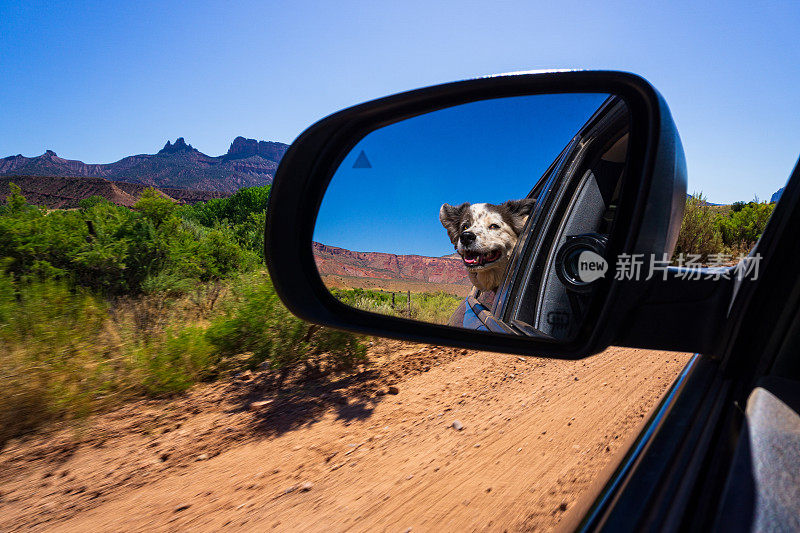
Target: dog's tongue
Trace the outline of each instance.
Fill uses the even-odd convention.
[[[464,262],[469,265],[473,265],[480,264],[483,258],[482,254],[467,252],[463,258]]]
[[[488,262],[491,262],[499,258],[501,254],[499,250],[494,251],[487,254],[483,254],[471,252],[466,252],[463,257],[464,263],[468,265],[482,265]]]

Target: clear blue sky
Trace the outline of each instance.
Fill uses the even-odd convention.
[[[528,96],[498,99],[462,105],[409,119],[372,132],[359,142],[345,158],[331,181],[318,216],[314,237],[315,241],[352,250],[439,256],[451,254],[454,250],[438,217],[440,206],[446,202],[452,204],[487,202],[498,204],[507,200],[524,198],[577,132],[608,96],[604,93]],[[363,151],[369,162],[368,168],[358,162]]]
[[[444,2],[420,1],[388,2],[94,2],[50,3],[0,0],[0,155],[37,155],[49,148],[63,156],[91,162],[110,162],[132,153],[153,153],[167,140],[180,136],[211,156],[224,153],[235,135],[289,142],[308,124],[344,106],[411,88],[491,73],[540,68],[609,68],[635,71],[650,80],[667,98],[684,141],[687,156],[690,190],[702,190],[715,203],[758,197],[767,198],[784,183],[800,152],[800,47],[797,43],[800,14],[799,2]]]

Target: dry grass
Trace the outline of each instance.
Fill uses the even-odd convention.
[[[78,419],[136,396],[182,391],[200,376],[191,375],[190,369],[199,363],[197,355],[211,352],[196,325],[207,318],[211,310],[207,293],[218,289],[203,287],[194,294],[173,302],[151,297],[105,302],[85,292],[75,292],[58,281],[17,282],[4,274],[0,282],[0,380],[0,447],[8,439],[51,421]],[[162,354],[172,354],[172,358],[165,358]]]

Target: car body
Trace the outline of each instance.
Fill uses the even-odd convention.
[[[406,117],[465,102],[511,95],[595,91],[619,95],[630,111],[627,180],[620,197],[613,231],[584,227],[561,233],[551,228],[569,226],[569,214],[559,209],[558,194],[548,197],[555,207],[548,212],[560,223],[549,228],[545,215],[529,221],[530,234],[550,240],[535,249],[548,280],[554,284],[558,252],[570,236],[592,233],[607,238],[604,251],[610,259],[632,254],[672,254],[686,198],[686,173],[680,141],[663,98],[643,78],[620,72],[555,72],[516,74],[458,82],[397,95],[344,110],[310,127],[290,148],[279,169],[270,201],[266,238],[268,264],[278,292],[289,308],[303,318],[340,328],[410,340],[520,354],[576,359],[597,353],[611,345],[696,352],[629,448],[566,520],[565,528],[586,531],[767,531],[800,530],[800,278],[797,265],[796,235],[800,234],[800,167],[796,167],[758,244],[740,264],[715,270],[700,269],[694,279],[681,267],[665,268],[662,276],[644,280],[602,278],[589,300],[575,304],[584,320],[560,338],[554,328],[543,328],[541,320],[534,323],[514,314],[515,295],[534,286],[534,298],[549,290],[546,282],[533,283],[520,274],[532,252],[523,240],[493,307],[469,300],[477,325],[469,331],[370,314],[343,306],[327,293],[314,267],[310,244],[315,215],[331,175],[345,151],[367,132]],[[530,194],[535,195],[557,176],[561,181],[554,191],[574,190],[578,174],[554,172],[560,158]],[[552,300],[564,305],[564,279],[558,278],[558,293]],[[753,263],[758,266],[758,276],[740,275]],[[515,335],[495,333],[493,329],[516,329]]]

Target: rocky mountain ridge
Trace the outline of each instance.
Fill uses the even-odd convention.
[[[155,154],[143,154],[128,156],[113,163],[103,164],[87,164],[82,161],[60,158],[52,149],[39,156],[29,158],[20,154],[0,159],[0,176],[98,177],[121,182],[137,183],[154,187],[232,193],[243,187],[270,185],[280,160],[288,147],[285,143],[261,141],[239,137],[235,138],[226,154],[219,156],[209,156],[192,147],[180,136],[174,143],[167,141],[163,148]]]
[[[416,255],[399,255],[380,252],[358,252],[314,242],[313,249],[318,269],[321,275],[332,275],[363,278],[415,280],[428,283],[470,285],[466,271],[460,258],[450,256],[440,257],[432,257]]]

